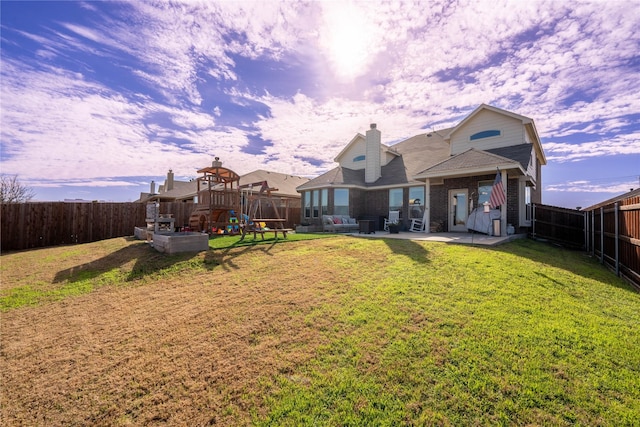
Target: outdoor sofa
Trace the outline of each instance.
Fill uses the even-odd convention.
[[[322,219],[322,223],[323,231],[328,232],[351,232],[359,230],[359,225],[355,219],[348,216],[342,215],[323,215]]]

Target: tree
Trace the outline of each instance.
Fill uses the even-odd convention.
[[[35,195],[34,190],[18,181],[18,175],[10,175],[0,174],[0,203],[18,203],[31,201]]]

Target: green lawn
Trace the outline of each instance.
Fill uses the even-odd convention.
[[[640,297],[580,252],[569,252],[523,239],[494,250],[459,246],[429,245],[407,242],[387,242],[393,249],[382,267],[369,270],[347,289],[341,306],[324,308],[309,319],[331,318],[330,342],[304,370],[304,375],[280,377],[269,403],[269,418],[260,424],[397,425],[401,424],[432,425],[640,425]]]
[[[234,284],[229,292],[250,287],[259,307],[258,296],[271,291],[269,302],[287,300],[292,309],[286,313],[288,330],[266,319],[254,341],[270,340],[276,343],[262,357],[286,357],[303,348],[313,355],[278,369],[264,371],[238,398],[240,402],[227,402],[216,420],[224,425],[446,425],[585,425],[640,426],[640,294],[582,252],[570,251],[529,240],[518,240],[493,248],[395,240],[292,234],[288,240],[241,241],[236,237],[212,238],[210,252],[169,257],[155,253],[142,243],[123,241],[102,243],[102,256],[79,267],[58,270],[53,278],[9,273],[18,262],[28,262],[29,254],[37,251],[41,269],[81,255],[72,247],[9,254],[2,257],[2,303],[6,314],[18,309],[13,292],[32,280],[38,281],[30,288],[50,293],[66,287],[68,291],[55,297],[35,297],[28,300],[33,309],[106,286],[127,287],[149,286],[160,280],[168,287],[202,280],[215,274],[216,280]],[[318,236],[321,240],[297,241]],[[195,421],[176,418],[175,423]]]

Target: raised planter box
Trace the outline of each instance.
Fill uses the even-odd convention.
[[[321,227],[317,225],[296,225],[295,231],[298,233],[307,233],[323,231]]]
[[[163,253],[172,254],[182,252],[197,252],[207,250],[209,249],[209,238],[208,234],[196,232],[176,232],[178,233],[162,234],[154,233],[152,245],[156,250]]]

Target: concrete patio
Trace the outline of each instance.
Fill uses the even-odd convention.
[[[491,236],[479,233],[457,232],[422,233],[420,232],[401,232],[394,234],[384,231],[377,231],[371,234],[357,233],[345,233],[356,237],[379,238],[385,238],[409,240],[422,241],[429,241],[450,243],[483,245],[488,246],[493,246],[508,242],[517,239],[526,238],[526,234],[518,234],[503,236]]]

